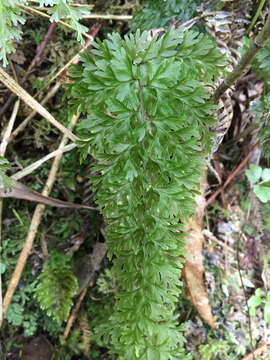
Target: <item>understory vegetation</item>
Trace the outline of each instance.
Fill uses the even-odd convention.
[[[0,0],[0,134],[0,277],[0,359],[51,359],[158,360],[181,359],[264,360],[270,357],[270,83],[270,28],[269,3],[262,0],[212,1],[117,0],[73,3],[65,0],[26,1],[22,0]]]

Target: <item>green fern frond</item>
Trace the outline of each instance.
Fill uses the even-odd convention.
[[[21,31],[17,28],[18,24],[25,24],[25,19],[20,16],[21,12],[18,6],[26,3],[26,0],[0,0],[0,61],[3,61],[3,67],[7,66],[8,63],[7,58],[7,54],[14,52],[16,51],[12,44],[12,40],[21,40]]]
[[[60,323],[67,320],[73,301],[72,300],[76,293],[78,286],[77,280],[71,269],[68,258],[62,254],[53,252],[45,264],[42,272],[39,278],[39,283],[36,288],[36,297],[40,304],[41,308],[46,310],[47,314],[55,318]]]
[[[82,159],[86,157],[89,150],[97,161],[92,170],[96,175],[91,177],[93,190],[97,191],[96,202],[108,224],[106,240],[109,248],[109,256],[114,262],[113,273],[117,280],[119,291],[116,298],[115,311],[109,320],[113,350],[121,360],[150,360],[187,359],[182,349],[183,339],[174,311],[181,287],[180,276],[185,243],[184,224],[193,213],[195,208],[194,196],[198,193],[200,176],[205,165],[204,158],[211,146],[210,133],[207,129],[214,121],[212,114],[214,106],[208,102],[209,98],[205,84],[214,80],[225,66],[224,58],[207,37],[192,32],[184,33],[180,30],[170,29],[163,38],[147,40],[148,32],[127,35],[123,40],[117,33],[108,36],[108,40],[93,42],[93,56],[85,52],[82,58],[83,64],[72,69],[74,84],[69,87],[68,94],[76,99],[71,102],[89,115],[80,125],[81,148]]]
[[[48,12],[51,16],[50,21],[53,22],[53,21],[57,22],[64,19],[69,18],[69,22],[71,27],[77,32],[77,40],[83,43],[83,38],[82,34],[86,33],[89,29],[87,27],[79,23],[79,20],[85,15],[89,15],[90,13],[87,7],[72,7],[69,3],[73,2],[70,0],[40,0],[40,6],[51,6]]]

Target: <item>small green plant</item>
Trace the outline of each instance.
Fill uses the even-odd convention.
[[[48,315],[52,316],[60,323],[67,320],[73,301],[72,300],[76,293],[78,285],[77,280],[71,269],[70,260],[64,255],[53,251],[47,261],[39,278],[39,283],[36,288],[36,297],[42,309],[46,310]]]
[[[263,291],[262,288],[257,288],[254,295],[250,297],[249,301],[248,299],[248,304],[251,317],[256,315],[256,309],[262,305],[264,306],[264,313],[266,321],[270,324],[270,291],[267,292],[266,296],[263,295]]]
[[[34,335],[37,329],[38,325],[38,314],[35,312],[25,312],[26,305],[29,301],[33,293],[34,289],[36,285],[36,281],[33,281],[28,284],[26,284],[22,281],[19,291],[15,296],[14,294],[13,300],[9,307],[6,315],[6,319],[10,325],[12,325],[15,327],[22,327],[25,337]]]
[[[0,16],[1,20],[0,27],[0,60],[3,60],[3,64],[5,67],[8,63],[7,58],[7,54],[16,51],[12,44],[12,40],[16,39],[17,40],[21,39],[21,31],[17,28],[18,24],[24,24],[25,22],[24,18],[21,15],[21,11],[19,5],[26,3],[26,0],[0,0]]]
[[[13,182],[11,178],[10,178],[6,175],[6,171],[10,170],[11,168],[7,159],[3,157],[0,157],[0,188],[9,188],[11,187]]]
[[[200,360],[215,360],[222,359],[231,360],[232,358],[228,354],[230,350],[230,345],[226,340],[220,341],[216,339],[211,339],[208,344],[204,344],[199,346]]]
[[[261,202],[265,203],[270,200],[270,168],[267,168],[263,169],[259,166],[254,164],[250,164],[250,166],[248,170],[246,170],[246,175],[253,186],[253,188],[254,192]]]

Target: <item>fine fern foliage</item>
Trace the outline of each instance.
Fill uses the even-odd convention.
[[[183,352],[183,340],[174,310],[180,290],[181,283],[179,279],[185,244],[184,224],[193,213],[195,208],[194,196],[199,190],[199,178],[205,165],[204,159],[211,147],[211,134],[208,129],[215,121],[211,114],[215,107],[208,102],[207,86],[215,81],[225,67],[225,60],[208,37],[194,32],[185,32],[171,28],[160,40],[156,37],[149,41],[147,32],[126,35],[123,40],[117,32],[109,36],[108,40],[93,42],[93,56],[85,52],[82,57],[83,64],[73,68],[73,84],[69,86],[67,94],[73,98],[74,111],[79,109],[89,115],[80,125],[80,137],[86,140],[80,142],[81,159],[85,159],[89,151],[97,161],[93,167],[91,179],[93,190],[97,190],[96,201],[108,225],[106,239],[109,249],[109,256],[114,262],[113,272],[118,282],[115,310],[110,319],[109,331],[111,336],[112,352],[118,354],[119,359],[165,360],[172,359],[187,359]]]
[[[1,18],[0,25],[0,61],[3,61],[3,65],[6,66],[8,63],[7,58],[7,54],[14,52],[16,51],[12,44],[12,40],[16,39],[17,40],[21,39],[21,31],[17,28],[18,24],[24,24],[25,22],[24,18],[21,17],[21,12],[18,6],[22,4],[26,3],[26,0],[0,0],[0,20]]]
[[[59,20],[69,18],[69,23],[72,28],[77,32],[77,40],[82,43],[83,39],[82,34],[87,32],[88,28],[85,26],[79,23],[79,21],[84,15],[88,15],[90,14],[89,10],[85,7],[79,6],[81,7],[73,7],[68,4],[72,2],[71,0],[40,0],[40,6],[51,6],[48,12],[51,16],[50,21],[53,22],[53,21],[58,22]]]
[[[163,27],[168,27],[170,20],[176,20],[182,23],[196,16],[196,7],[201,3],[197,0],[188,1],[182,0],[149,0],[144,2],[143,3],[143,8],[135,13],[132,19],[129,24],[131,31],[136,31],[136,29],[147,30]]]
[[[25,20],[21,15],[21,10],[19,6],[27,4],[27,0],[0,0],[0,61],[3,61],[3,67],[7,66],[8,62],[7,55],[8,54],[16,51],[12,44],[12,40],[21,40],[21,30],[17,28],[19,24],[24,24]],[[72,0],[40,0],[40,6],[52,6],[47,10],[50,15],[51,13],[50,21],[58,22],[59,20],[68,18],[69,23],[72,29],[74,29],[77,33],[77,40],[83,43],[83,35],[88,29],[87,27],[79,23],[79,21],[84,15],[88,15],[90,13],[87,7],[74,7],[69,4]]]
[[[45,264],[42,272],[39,278],[39,283],[36,288],[36,297],[40,304],[41,308],[46,310],[48,315],[54,317],[57,321],[60,324],[67,319],[73,302],[72,298],[75,296],[78,286],[77,280],[71,269],[68,257],[60,253],[53,252]]]

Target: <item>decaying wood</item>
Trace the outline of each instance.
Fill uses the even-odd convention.
[[[188,234],[187,238],[185,262],[183,269],[183,274],[187,287],[187,296],[191,301],[203,320],[212,328],[216,330],[216,325],[213,318],[207,292],[206,292],[204,284],[203,275],[204,269],[203,264],[202,247],[204,239],[203,230],[203,220],[205,205],[205,195],[207,184],[205,177],[200,180],[201,186],[201,195],[196,196],[196,200],[197,206],[194,219],[191,219],[186,226],[186,230]]]

